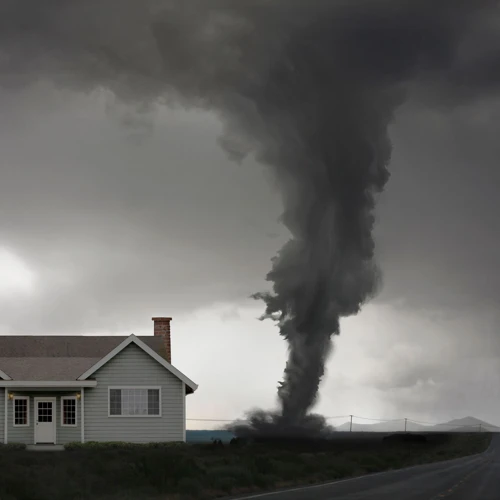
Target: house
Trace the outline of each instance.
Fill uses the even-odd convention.
[[[197,385],[171,364],[170,317],[153,318],[155,335],[146,336],[0,336],[0,443],[49,444],[61,445],[69,442],[104,441],[150,442],[185,441],[186,424],[185,397],[197,390]]]

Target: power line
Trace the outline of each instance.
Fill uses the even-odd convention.
[[[232,419],[214,418],[188,418],[185,420],[192,421],[205,421],[224,422],[245,421],[249,421],[246,419],[236,418]],[[328,416],[324,418],[328,420],[330,419],[347,418],[351,417],[349,416],[351,415],[341,415],[339,416]]]
[[[439,423],[433,422],[431,422],[419,421],[408,418],[408,421],[410,421],[414,423],[426,425],[444,425]]]
[[[390,419],[377,419],[364,417],[353,415],[353,418],[357,418],[359,419],[372,421],[383,422],[395,422],[404,420],[404,418]]]
[[[232,419],[214,418],[188,418],[185,420],[190,421],[205,421],[224,422],[245,421],[249,421],[246,419],[236,418]],[[328,420],[333,419],[346,418],[350,418],[350,415],[342,415],[338,416],[328,416],[324,418]]]
[[[341,419],[341,418],[350,419],[358,419],[368,421],[384,423],[397,422],[402,422],[406,420],[409,423],[433,426],[442,426],[456,428],[472,427],[493,428],[498,428],[495,425],[483,423],[473,424],[463,424],[459,425],[451,423],[444,423],[415,420],[410,418],[380,419],[365,417],[357,415],[339,415],[335,416],[329,416],[325,417],[326,420]],[[186,421],[211,422],[248,422],[248,419],[240,418],[226,419],[228,418],[187,418]]]
[[[247,420],[237,419],[220,419],[202,418],[186,418],[187,421],[202,421],[221,422],[230,422],[241,421],[245,421]]]

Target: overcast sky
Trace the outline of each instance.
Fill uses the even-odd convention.
[[[264,307],[247,296],[268,286],[264,279],[272,257],[288,236],[278,221],[281,202],[263,167],[248,158],[241,165],[231,162],[216,143],[222,127],[214,115],[162,108],[127,125],[128,112],[108,95],[70,93],[41,84],[21,90],[0,92],[0,323],[3,334],[152,334],[152,316],[172,315],[173,363],[201,386],[188,400],[188,418],[234,418],[253,406],[272,407],[286,357],[286,346],[271,323],[257,321]],[[377,256],[384,273],[384,290],[357,316],[344,321],[322,388],[317,410],[327,415],[357,415],[376,418],[406,417],[434,422],[471,415],[500,425],[500,336],[498,328],[500,225],[497,213],[500,190],[499,152],[500,102],[487,101],[451,112],[436,112],[409,104],[399,112],[391,131],[395,147],[391,168],[392,176],[377,208]],[[190,427],[203,428],[213,424],[191,422]]]

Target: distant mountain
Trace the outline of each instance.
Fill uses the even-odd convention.
[[[460,426],[472,426],[483,425],[492,426],[486,422],[481,420],[474,417],[469,416],[461,419],[456,419],[449,421],[444,424],[457,427]]]
[[[401,432],[405,430],[405,421],[401,420],[386,422],[379,422],[371,424],[362,424],[353,422],[352,427],[352,432]],[[407,421],[406,426],[406,430],[414,432],[423,432],[429,430],[429,426],[426,426]],[[335,427],[336,430],[341,432],[350,431],[350,421]]]
[[[476,430],[477,431],[481,430],[484,431],[496,432],[500,432],[500,427],[491,424],[481,420],[474,417],[469,416],[464,418],[451,420],[440,425],[433,427],[438,427],[444,430],[468,432]]]
[[[500,432],[500,427],[488,423],[474,417],[464,417],[466,418],[456,419],[436,425],[426,425],[418,424],[408,420],[406,424],[406,430],[412,432],[475,432],[479,431]],[[405,430],[405,424],[404,419],[395,421],[371,423],[362,424],[354,422],[352,424],[352,432],[400,432]],[[350,429],[350,422],[348,421],[334,428],[340,432],[348,432]]]
[[[410,432],[477,432],[481,431],[500,432],[500,427],[488,423],[471,416],[459,419],[456,419],[436,425],[421,425],[407,420],[406,430]],[[370,423],[361,424],[353,421],[352,428],[352,432],[375,432],[388,433],[403,432],[405,428],[405,424],[404,419],[394,421]],[[231,432],[220,430],[186,430],[186,442],[197,443],[209,443],[215,439],[219,439],[227,444],[234,436]],[[350,428],[350,423],[349,421],[335,427],[336,431],[343,432],[349,432]]]

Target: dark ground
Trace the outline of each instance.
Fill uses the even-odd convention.
[[[492,440],[491,445],[487,451],[478,455],[441,462],[375,474],[324,485],[303,488],[270,494],[239,497],[240,500],[253,498],[263,500],[388,500],[394,499],[417,500],[498,500],[500,496],[500,435],[496,434]]]
[[[192,498],[207,499],[225,496],[247,494],[336,480],[479,453],[486,449],[492,437],[487,433],[464,434],[392,435],[357,433],[341,433],[332,441],[281,441],[246,444],[241,442],[231,445],[212,444],[198,445],[128,445],[117,443],[96,443],[76,444],[66,452],[32,452],[0,448],[0,500],[108,500],[127,499],[176,500]],[[320,489],[297,492],[297,499],[321,499]],[[282,495],[275,500],[294,498]],[[359,487],[352,482],[351,491]],[[326,498],[330,498],[328,490],[324,490]],[[385,500],[391,497],[372,497]],[[373,498],[369,496],[345,498]],[[405,494],[402,498],[414,499]]]

